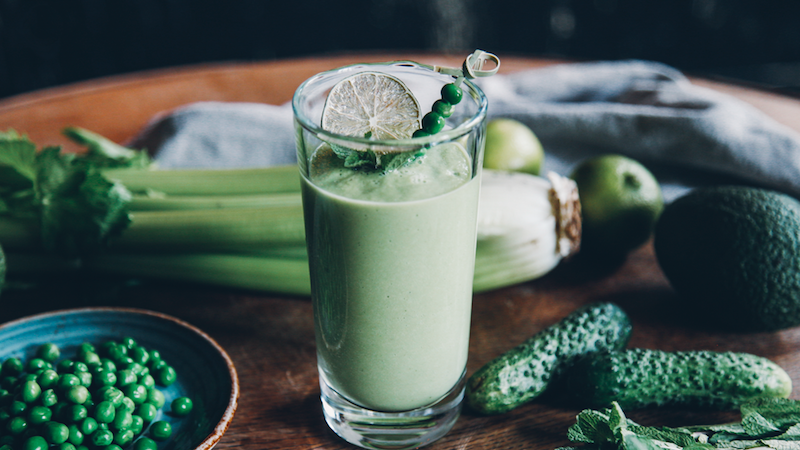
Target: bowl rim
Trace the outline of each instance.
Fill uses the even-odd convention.
[[[229,426],[237,409],[240,390],[238,375],[232,360],[225,350],[209,335],[197,327],[182,319],[160,312],[141,308],[123,307],[97,306],[99,307],[84,307],[61,309],[38,313],[11,320],[0,324],[0,331],[27,322],[33,322],[46,318],[71,314],[100,313],[115,313],[134,314],[148,316],[170,322],[186,329],[202,338],[222,357],[231,380],[231,386],[228,404],[220,420],[206,437],[194,450],[210,450],[219,442]]]

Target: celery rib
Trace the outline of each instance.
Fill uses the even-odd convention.
[[[129,210],[133,212],[142,211],[194,210],[205,209],[222,209],[252,207],[258,207],[293,206],[302,208],[302,201],[300,193],[288,193],[262,194],[225,196],[190,196],[186,195],[174,196],[134,196],[129,205]]]
[[[147,211],[131,213],[132,224],[112,243],[114,247],[148,251],[162,252],[180,250],[202,251],[237,246],[267,247],[304,244],[305,234],[302,208],[294,206],[281,206],[264,208],[239,208],[229,211],[205,210],[170,211]]]
[[[303,259],[286,259],[239,255],[209,254],[132,255],[127,254],[101,255],[86,262],[86,267],[94,270],[121,275],[145,277],[173,281],[195,282],[225,287],[248,289],[276,293],[306,296],[310,295],[310,280],[307,261]]]
[[[171,170],[121,169],[103,169],[103,175],[110,180],[122,183],[132,193],[145,193],[154,191],[170,195],[194,195],[203,196],[260,194],[286,192],[300,192],[300,175],[296,165],[285,165],[259,168],[233,169],[175,169]]]

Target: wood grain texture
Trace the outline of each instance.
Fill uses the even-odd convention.
[[[1,299],[0,322],[39,312],[81,306],[131,306],[159,311],[181,318],[207,332],[229,353],[238,371],[241,387],[240,406],[229,429],[216,448],[267,449],[352,449],[329,431],[321,416],[311,309],[309,299],[278,296],[189,285],[147,282],[120,286],[114,282],[89,278],[69,281],[69,287],[5,292]],[[621,265],[590,265],[579,259],[570,260],[542,279],[475,296],[468,373],[583,305],[600,300],[616,302],[629,313],[635,326],[631,346],[674,350],[706,349],[751,352],[774,360],[789,372],[796,386],[800,383],[800,328],[773,333],[739,334],[685,320],[691,311],[676,313],[676,297],[657,265],[651,242],[632,253]],[[93,81],[9,98],[0,102],[0,129],[13,128],[26,133],[39,144],[60,144],[70,148],[59,132],[65,125],[81,125],[121,142],[130,138],[156,114],[194,101],[242,101],[278,104],[288,101],[299,83],[315,73],[352,62],[397,59],[413,59],[431,63],[458,65],[463,56],[345,54],[324,57],[245,64],[228,64],[178,68]],[[569,444],[565,433],[579,411],[549,402],[536,402],[500,416],[482,417],[466,411],[451,433],[428,448],[434,450],[457,449],[551,449]],[[796,100],[698,79],[699,84],[735,95],[796,130],[800,130],[800,103]],[[723,422],[737,419],[733,412],[670,410],[629,411],[630,418],[648,425],[680,425]],[[503,71],[537,68],[558,62],[513,57],[503,58]]]

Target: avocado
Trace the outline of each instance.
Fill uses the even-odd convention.
[[[788,195],[765,189],[742,186],[717,186],[696,189],[668,204],[656,225],[654,232],[654,245],[657,261],[674,290],[692,306],[687,314],[704,314],[704,320],[727,328],[744,331],[772,331],[800,325],[800,202]]]

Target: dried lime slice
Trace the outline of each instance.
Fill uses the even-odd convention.
[[[410,138],[415,130],[420,129],[420,109],[418,101],[402,81],[392,76],[377,72],[360,72],[341,81],[334,86],[328,96],[323,111],[321,125],[324,130],[345,136],[368,137],[381,140]]]

